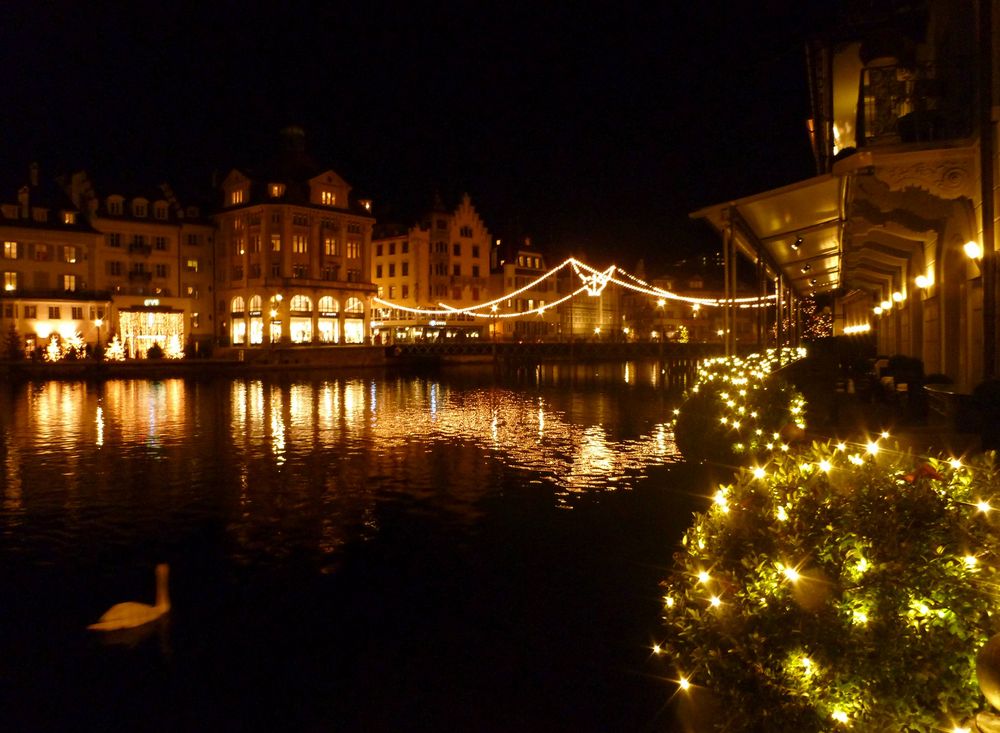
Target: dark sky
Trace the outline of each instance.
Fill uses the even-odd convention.
[[[829,4],[801,0],[632,3],[382,3],[212,2],[190,3],[7,3],[0,36],[0,170],[5,200],[13,200],[12,184],[34,159],[50,174],[83,167],[99,180],[124,179],[150,185],[166,179],[182,192],[271,151],[280,128],[292,122],[305,128],[309,152],[375,201],[377,217],[405,217],[439,190],[450,196],[467,190],[493,232],[530,234],[538,245],[559,254],[569,251],[630,266],[641,255],[653,267],[716,241],[705,226],[689,222],[687,213],[702,206],[809,177],[814,171],[805,131],[808,108],[803,42]]]

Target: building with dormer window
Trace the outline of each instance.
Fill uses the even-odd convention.
[[[334,171],[320,167],[306,154],[302,129],[292,126],[283,130],[284,146],[280,153],[261,169],[232,169],[222,183],[222,206],[215,216],[217,230],[215,266],[217,335],[221,343],[242,347],[261,347],[276,343],[361,344],[371,341],[370,300],[376,289],[370,280],[372,228],[374,223],[369,199],[351,201],[351,187]]]

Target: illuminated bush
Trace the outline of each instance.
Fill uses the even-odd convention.
[[[773,354],[764,356],[754,355],[745,359],[722,358],[709,361],[699,371],[698,381],[678,409],[674,432],[677,445],[686,460],[691,462],[710,461],[729,465],[745,463],[755,456],[786,444],[789,439],[800,433],[804,427],[804,399],[792,386],[770,375],[776,362]]]
[[[808,449],[777,454],[768,464],[740,470],[731,486],[720,486],[709,509],[695,516],[665,587],[666,638],[660,646],[683,695],[691,694],[690,684],[707,688],[717,698],[720,723],[727,731],[826,731],[842,726],[861,731],[949,731],[966,716],[985,707],[976,682],[974,662],[978,649],[995,630],[1000,518],[989,502],[1000,504],[1000,481],[992,452],[963,464],[877,449],[814,444]]]

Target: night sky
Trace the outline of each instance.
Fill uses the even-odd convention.
[[[439,191],[449,200],[468,190],[490,229],[500,236],[530,235],[536,245],[557,255],[569,252],[630,267],[639,256],[652,268],[718,243],[706,225],[687,220],[694,209],[814,175],[805,127],[809,114],[803,41],[829,13],[829,4],[796,0],[720,2],[639,4],[523,3],[314,3],[8,3],[0,32],[0,68],[4,69],[0,107],[0,175],[4,200],[12,200],[30,161],[39,161],[44,175],[86,168],[96,180],[151,186],[168,179],[180,193],[206,190],[213,176],[266,157],[277,143],[277,131],[292,122],[305,128],[309,153],[375,201],[377,218],[406,222]]]

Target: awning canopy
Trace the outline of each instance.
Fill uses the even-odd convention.
[[[786,284],[801,296],[829,291],[840,287],[842,271],[843,181],[841,177],[827,174],[737,200],[706,207],[691,214],[692,218],[704,218],[724,236],[730,224],[738,248],[750,261],[757,261],[758,253],[769,276],[774,277],[780,272]]]

